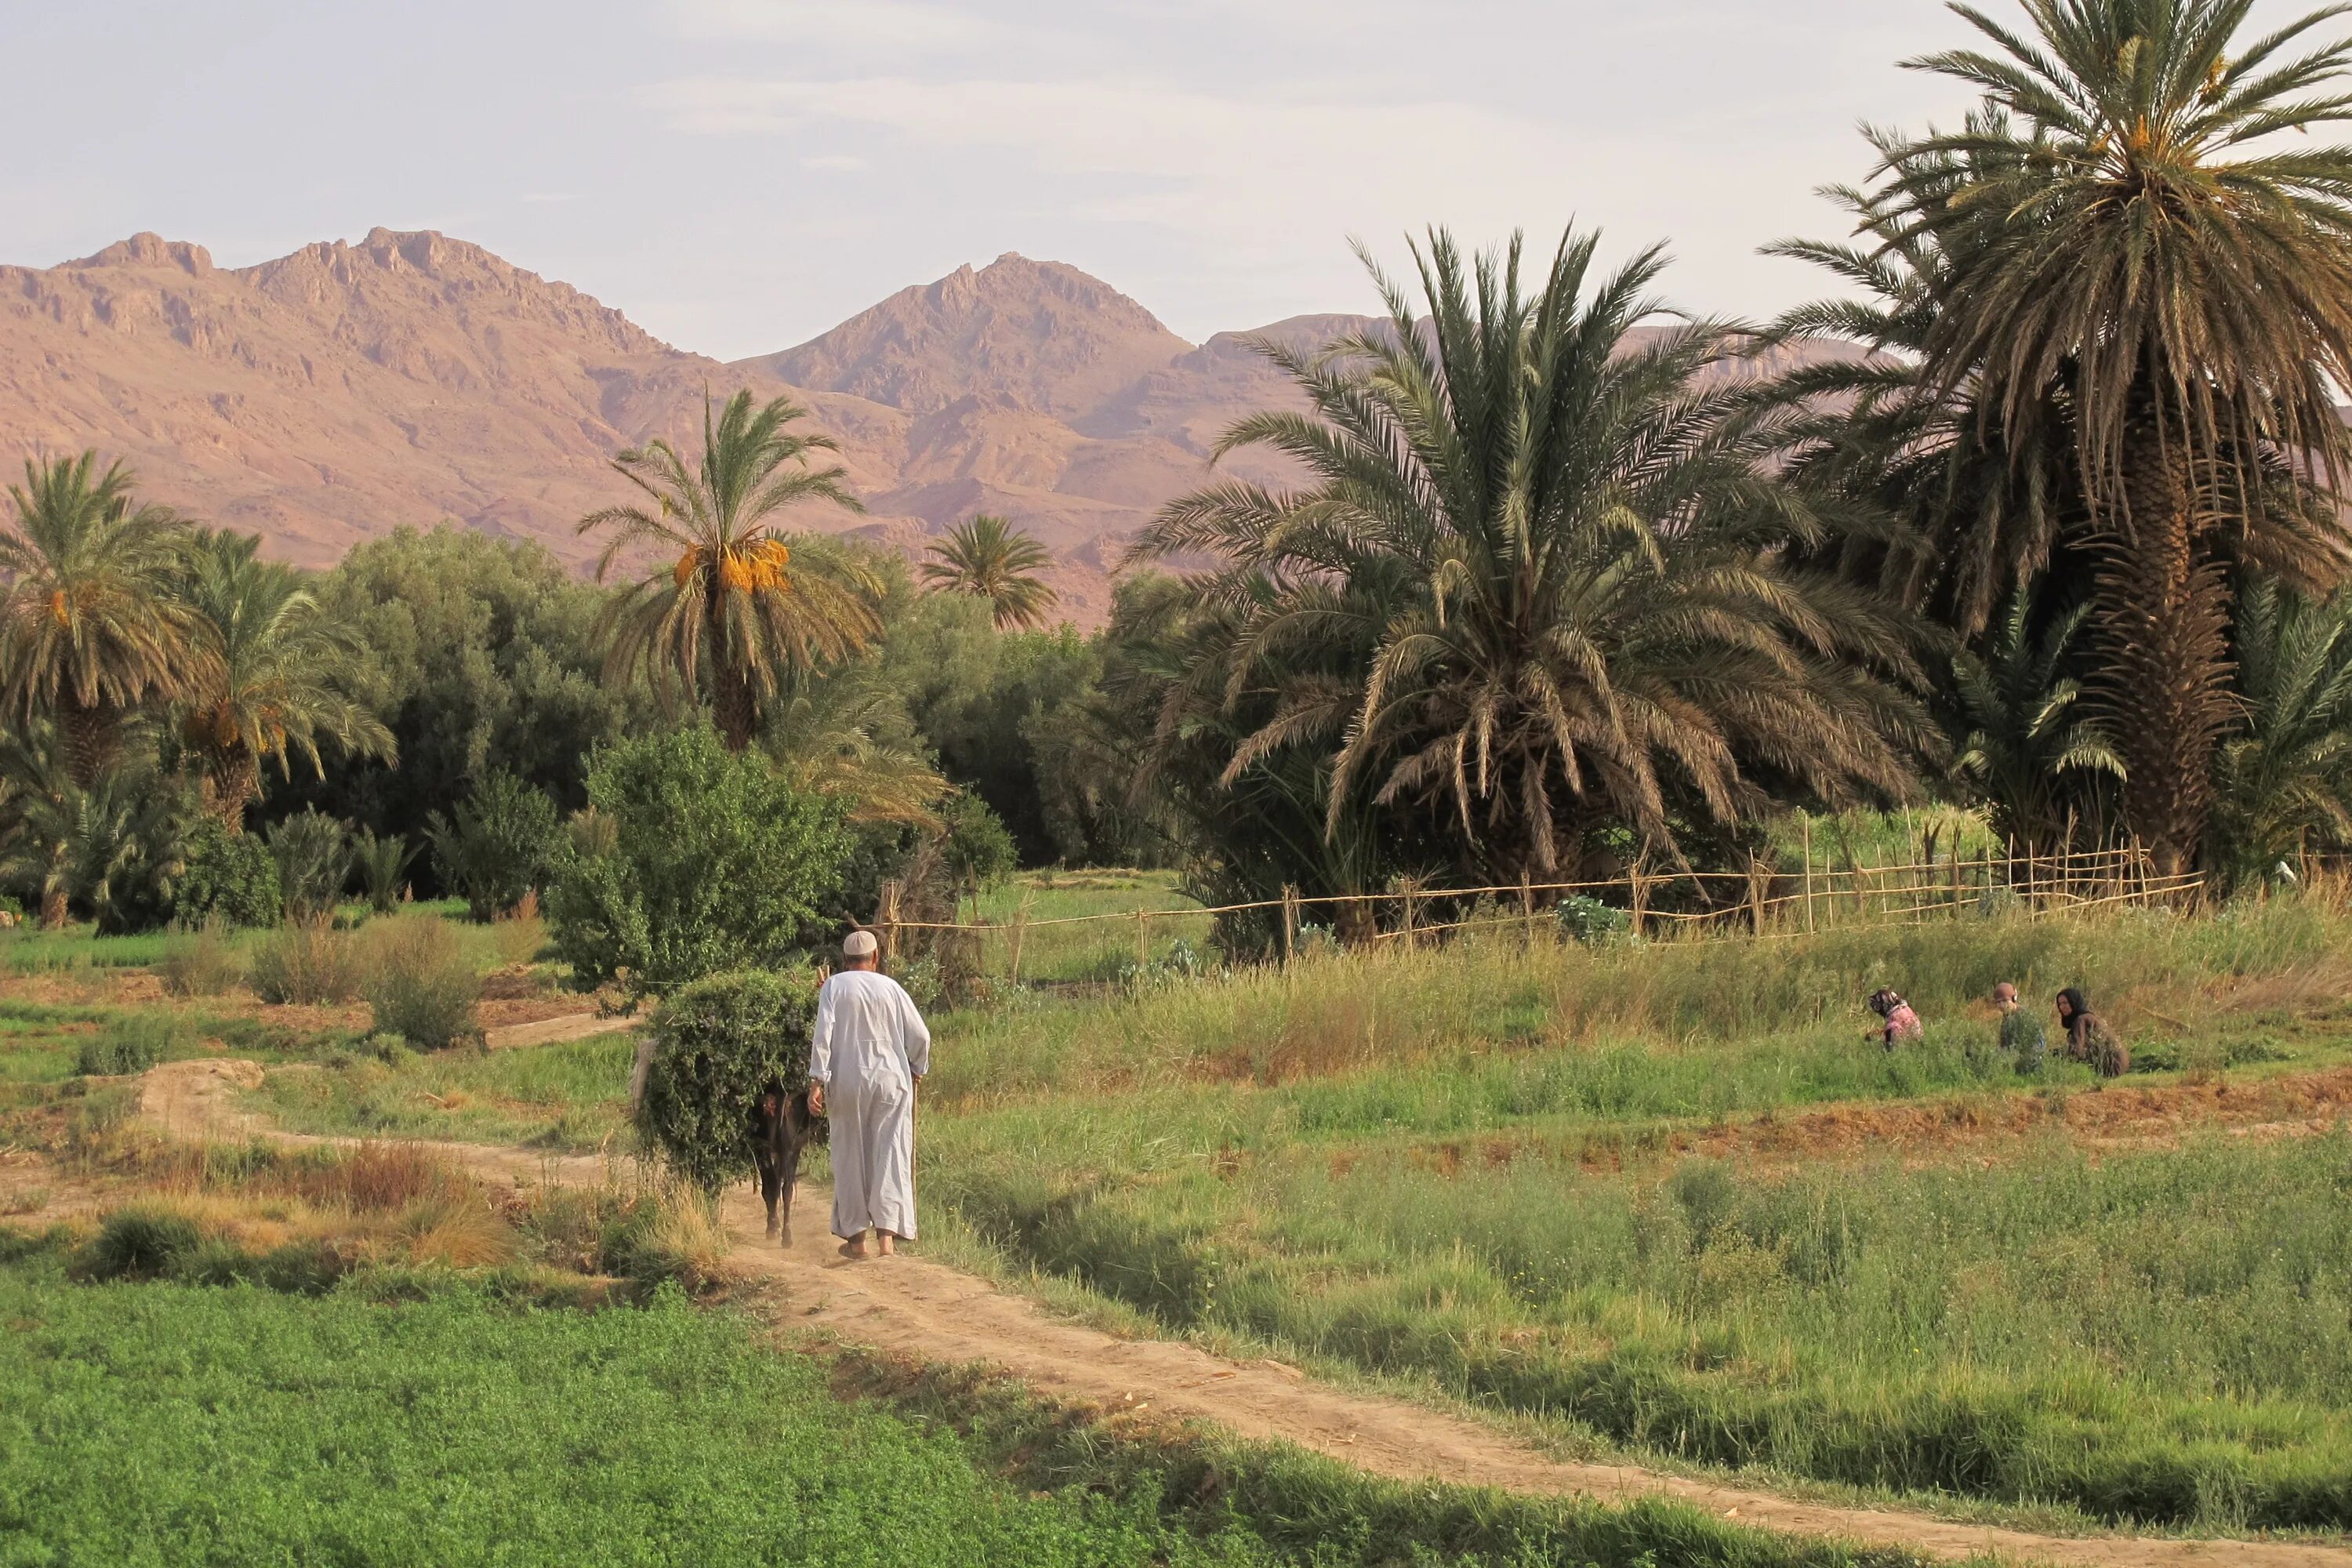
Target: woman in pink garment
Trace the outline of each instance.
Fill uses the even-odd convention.
[[[1923,1031],[1920,1019],[1906,1000],[1891,987],[1883,987],[1869,998],[1868,1007],[1883,1020],[1882,1026],[1871,1033],[1881,1041],[1883,1048],[1892,1050],[1897,1041],[1920,1039]]]

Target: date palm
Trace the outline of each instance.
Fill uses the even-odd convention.
[[[351,753],[396,761],[396,746],[386,725],[347,693],[358,676],[362,649],[352,631],[330,618],[293,569],[257,559],[258,537],[226,531],[201,535],[191,553],[183,596],[195,613],[194,640],[210,653],[179,702],[181,741],[196,764],[204,805],[232,832],[241,831],[247,805],[259,796],[262,765],[271,760],[290,778],[292,756],[299,753],[323,777],[319,744],[324,739]]]
[[[2311,602],[2274,584],[2257,582],[2240,595],[2232,639],[2238,668],[2237,720],[2221,747],[2216,771],[2215,861],[2222,872],[2239,881],[2259,877],[2310,843],[2335,847],[2352,842],[2352,597]]]
[[[759,405],[748,390],[738,392],[716,415],[706,398],[702,455],[691,464],[663,438],[620,453],[613,464],[646,498],[639,503],[605,509],[581,521],[578,531],[609,535],[596,571],[602,582],[623,555],[649,549],[669,558],[614,598],[604,621],[614,673],[642,665],[659,690],[708,694],[718,728],[731,751],[749,747],[777,689],[779,671],[805,670],[859,652],[878,634],[878,576],[861,559],[835,542],[782,530],[779,514],[796,502],[821,500],[862,511],[839,467],[813,468],[810,455],[837,449],[830,437],[791,429],[807,412],[784,396]]]
[[[1052,565],[1051,555],[1025,533],[1018,532],[1004,518],[982,513],[953,527],[944,540],[929,545],[921,571],[923,581],[934,589],[986,598],[992,603],[994,623],[999,630],[1041,626],[1058,595],[1039,575]]]
[[[135,503],[131,472],[118,462],[98,474],[93,451],[76,458],[26,461],[24,485],[8,487],[16,525],[0,532],[0,670],[6,707],[21,723],[46,711],[57,723],[68,777],[87,790],[121,757],[124,720],[147,700],[175,698],[208,668],[209,653],[194,642],[194,615],[176,594],[190,533],[171,510]]]
[[[1420,805],[1450,818],[1465,862],[1499,875],[1555,869],[1585,826],[1622,821],[1672,855],[1680,811],[1732,822],[1756,803],[1758,769],[1832,798],[1905,786],[1904,753],[1926,729],[1920,711],[1874,670],[1916,679],[1906,621],[1872,592],[1787,565],[1782,549],[1814,523],[1758,459],[1769,432],[1734,416],[1736,393],[1699,380],[1738,351],[1718,328],[1682,326],[1635,347],[1634,330],[1664,313],[1646,292],[1664,267],[1655,248],[1592,285],[1595,237],[1567,235],[1533,291],[1522,290],[1519,244],[1468,263],[1443,231],[1415,249],[1420,297],[1373,271],[1390,320],[1309,354],[1260,343],[1305,394],[1309,412],[1264,412],[1232,427],[1216,451],[1267,446],[1306,468],[1308,484],[1289,491],[1228,480],[1171,504],[1140,536],[1139,555],[1208,554],[1226,563],[1191,586],[1214,633],[1172,700],[1243,708],[1271,685],[1271,710],[1234,749],[1223,775],[1229,787],[1265,760],[1301,747],[1328,757],[1326,833],[1370,803]],[[1162,722],[1171,737],[1194,719]]]
[[[2347,452],[2332,388],[2352,383],[2352,148],[2274,141],[2352,118],[2343,79],[2352,41],[2305,47],[2306,35],[2345,9],[2329,5],[2264,37],[2240,38],[2252,0],[2022,0],[2030,27],[2015,31],[1968,5],[1952,7],[1990,42],[1906,62],[1979,89],[1985,109],[1962,131],[1898,144],[1882,161],[1874,202],[1899,231],[1969,237],[1925,345],[1927,383],[1946,391],[1974,383],[1985,426],[2014,439],[2054,395],[2070,405],[2072,456],[2095,555],[2093,625],[2103,652],[2098,696],[2126,761],[2126,813],[2165,871],[2179,871],[2200,847],[2210,805],[2213,751],[2228,723],[2230,578],[2221,552],[2281,462],[2336,486]],[[1948,158],[1969,164],[1973,176],[1954,189],[1937,165]]]
[[[1966,730],[1955,770],[1985,803],[1994,832],[2033,856],[2054,847],[2070,813],[2091,785],[2125,778],[2125,767],[2109,738],[2084,714],[2082,684],[2069,670],[2089,608],[2080,605],[2052,617],[2036,616],[2031,593],[2021,589],[2012,595],[1980,654],[1964,653],[1955,662],[1955,695]]]

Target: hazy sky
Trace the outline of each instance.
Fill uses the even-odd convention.
[[[1692,308],[1759,315],[1819,290],[1805,268],[1754,254],[1766,239],[1839,228],[1813,187],[1867,173],[1855,122],[1952,119],[1964,99],[1894,62],[1967,36],[1935,0],[402,0],[362,5],[344,0],[89,0],[68,5],[1,4],[0,261],[47,266],[144,228],[202,243],[233,266],[379,226],[438,228],[592,292],[678,346],[733,358],[795,344],[892,290],[1011,250],[1074,263],[1135,296],[1186,338],[1372,301],[1346,237],[1401,258],[1404,230],[1436,220],[1485,241],[1520,226],[1550,239],[1570,217],[1605,229],[1614,250],[1664,237],[1677,258],[1666,291]]]

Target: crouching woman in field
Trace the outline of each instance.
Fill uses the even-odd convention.
[[[834,1179],[833,1233],[844,1238],[843,1256],[866,1258],[866,1231],[873,1229],[879,1256],[893,1256],[896,1242],[916,1237],[912,1129],[915,1090],[929,1068],[930,1037],[913,1001],[898,983],[878,973],[877,942],[869,931],[854,931],[843,943],[845,969],[827,979],[819,994],[810,1057],[811,1110],[828,1116]]]
[[[1904,997],[1891,988],[1883,987],[1869,997],[1867,1005],[1882,1021],[1881,1026],[1872,1031],[1868,1037],[1876,1039],[1885,1049],[1891,1050],[1900,1041],[1917,1041],[1924,1032],[1919,1017]]]
[[[2058,993],[2054,1002],[2064,1039],[2063,1049],[2070,1059],[2089,1065],[2102,1078],[2119,1077],[2129,1069],[2129,1050],[2102,1018],[2091,1010],[2081,989],[2070,986]]]

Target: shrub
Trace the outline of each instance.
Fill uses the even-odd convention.
[[[1601,944],[1618,940],[1631,932],[1630,914],[1586,894],[1574,894],[1560,900],[1557,915],[1562,932],[1580,943],[1590,945]]]
[[[194,926],[215,920],[230,927],[263,928],[278,923],[283,913],[283,900],[278,865],[268,844],[256,835],[230,833],[217,818],[205,814],[195,820],[186,836],[185,868],[175,892],[174,916],[181,924]]]
[[[208,913],[194,930],[183,928],[166,938],[158,969],[162,985],[168,994],[181,997],[218,995],[244,980],[247,966],[229,937],[229,921],[218,911]]]
[[[685,984],[664,999],[646,1028],[651,1056],[635,1125],[683,1179],[707,1192],[715,1192],[753,1169],[750,1131],[758,1097],[780,1084],[788,1094],[804,1089],[817,984],[813,973],[744,971]]]
[[[470,919],[486,923],[500,911],[513,907],[541,882],[559,836],[556,808],[547,795],[509,773],[493,772],[447,819],[436,812],[430,818],[427,832],[437,874],[447,891],[467,900]]]
[[[396,1036],[417,1049],[436,1050],[480,1035],[475,1017],[482,984],[448,923],[436,916],[415,915],[373,923],[367,932],[362,991],[372,1010],[374,1032]]]
[[[148,1013],[125,1016],[108,1021],[98,1035],[83,1039],[77,1053],[77,1072],[89,1076],[116,1076],[142,1072],[172,1054],[184,1037],[185,1027],[168,1015]]]
[[[268,849],[276,860],[287,919],[299,923],[331,916],[352,870],[352,850],[350,837],[343,825],[310,808],[274,824],[268,831]]]
[[[371,910],[377,914],[389,914],[398,907],[407,890],[405,874],[416,853],[415,847],[398,833],[379,837],[372,829],[362,829],[353,839],[353,857]]]
[[[205,1240],[197,1226],[187,1215],[164,1208],[138,1205],[109,1215],[89,1247],[85,1266],[89,1273],[100,1279],[152,1278],[163,1273],[198,1250]]]
[[[583,988],[625,977],[635,989],[654,991],[733,968],[781,966],[802,945],[816,920],[816,904],[836,884],[851,843],[835,803],[801,790],[755,753],[730,754],[708,725],[625,741],[599,752],[592,763],[588,787],[597,831],[576,834],[551,884],[547,905],[558,951]],[[591,838],[611,846],[599,851],[580,847]]]
[[[958,884],[980,889],[1002,883],[1017,867],[1015,844],[1003,821],[983,799],[972,793],[952,795],[941,812],[947,827],[943,848],[948,869]]]
[[[358,963],[350,934],[334,930],[326,920],[291,921],[263,940],[253,952],[251,983],[256,993],[266,1003],[311,1005],[348,1003],[358,994]]]

